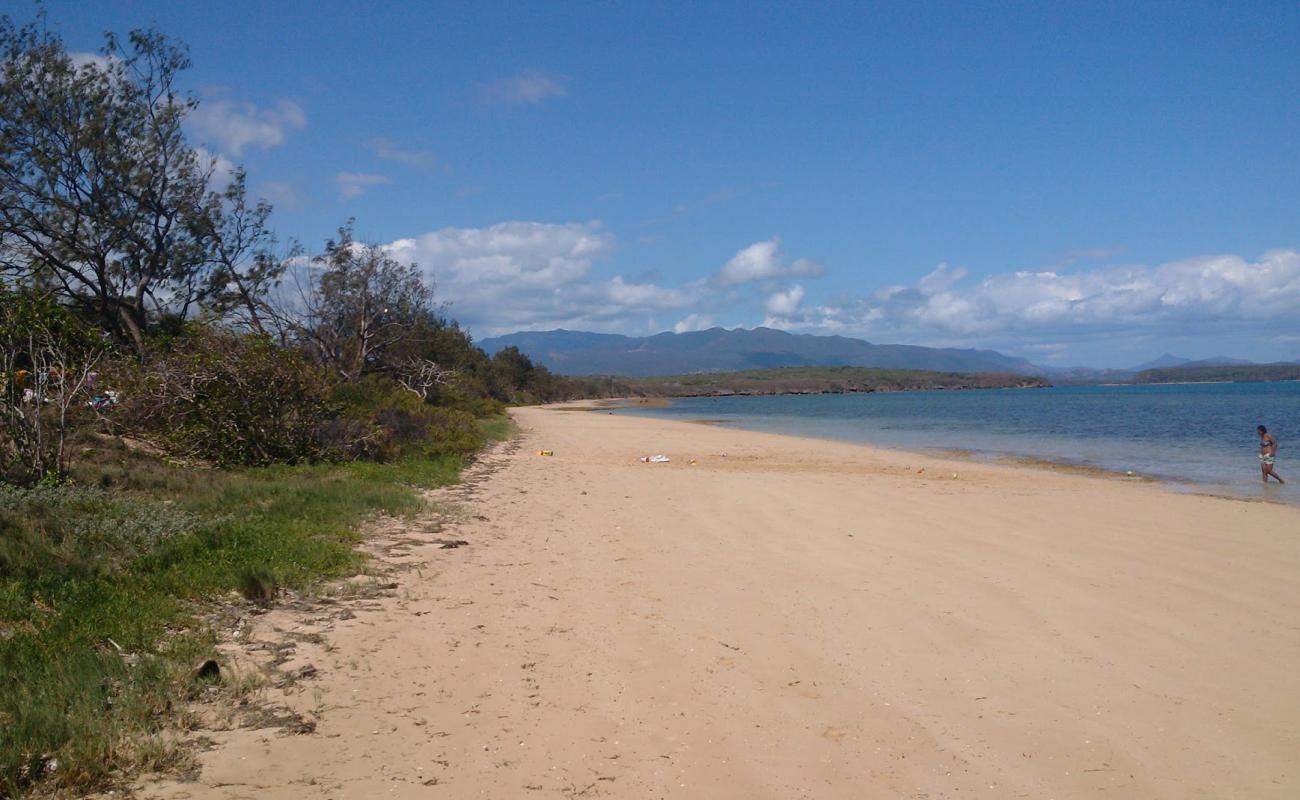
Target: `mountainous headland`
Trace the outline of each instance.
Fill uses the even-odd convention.
[[[682,333],[666,332],[646,337],[562,330],[522,332],[482,340],[479,345],[490,354],[514,345],[536,363],[562,375],[617,375],[631,377],[663,376],[716,371],[738,371],[783,367],[834,367],[845,366],[953,372],[991,372],[1038,374],[1043,371],[1028,361],[989,350],[929,347],[895,344],[876,344],[848,337],[795,334],[764,327],[729,330],[717,327],[706,330]]]
[[[1038,378],[1034,385],[1295,380],[1300,363],[1257,364],[1245,359],[1222,356],[1195,360],[1167,353],[1129,368],[1050,367],[988,349],[940,348],[901,344],[877,344],[849,337],[800,334],[760,327],[752,329],[712,329],[682,333],[666,332],[646,337],[564,330],[518,332],[482,340],[479,345],[490,354],[514,347],[540,366],[565,376],[619,376],[635,390],[658,394],[667,387],[705,393],[774,393],[771,387],[788,387],[785,391],[887,391],[902,384],[916,388],[986,388],[1023,385],[1024,375]],[[757,371],[847,367],[892,371],[892,374],[791,372],[760,376]]]
[[[1007,388],[1042,388],[1052,385],[1043,378],[1012,373],[962,373],[854,367],[784,367],[771,369],[623,379],[631,395],[645,397],[676,397],[793,394],[826,394],[932,390],[949,390]]]

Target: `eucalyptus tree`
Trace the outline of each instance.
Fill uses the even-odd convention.
[[[211,201],[208,185],[214,166],[186,142],[182,126],[197,101],[177,88],[177,76],[191,64],[184,47],[154,30],[135,30],[124,44],[109,33],[99,56],[71,55],[60,38],[35,24],[18,27],[6,16],[0,19],[0,272],[10,281],[37,281],[56,288],[67,303],[79,308],[143,355],[150,315],[168,309],[187,311],[205,286],[202,273],[209,267],[213,224],[205,219]]]
[[[294,243],[286,256],[281,258],[275,251],[277,239],[267,223],[273,207],[263,199],[250,205],[246,189],[246,174],[240,169],[233,174],[225,191],[211,193],[204,213],[196,217],[201,233],[208,246],[209,268],[199,298],[205,307],[221,318],[243,326],[257,334],[270,334],[269,324],[276,318],[267,305],[269,296],[278,285],[289,264],[301,259],[301,248]]]
[[[434,316],[433,289],[424,282],[417,265],[400,263],[380,247],[355,242],[351,221],[339,229],[338,238],[328,241],[324,253],[312,259],[304,279],[298,274],[301,291],[296,303],[281,307],[277,318],[320,360],[346,381],[355,381],[368,372],[395,372],[390,357],[403,341],[415,334]]]

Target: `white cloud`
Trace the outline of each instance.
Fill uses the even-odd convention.
[[[301,210],[303,203],[301,193],[293,183],[268,181],[261,184],[257,187],[257,195],[265,198],[277,208],[289,211],[296,211]]]
[[[593,263],[613,253],[615,237],[603,231],[599,222],[558,224],[512,221],[481,228],[448,228],[384,245],[396,259],[418,263],[436,284],[439,297],[452,303],[454,316],[482,336],[516,330],[567,327],[598,329],[628,329],[631,321],[692,306],[699,296],[696,290],[660,286],[649,281],[615,276],[606,280],[592,276]]]
[[[692,313],[678,321],[673,327],[673,331],[677,333],[682,333],[696,331],[705,330],[714,326],[714,317],[709,315],[704,315]]]
[[[768,240],[757,242],[739,250],[719,271],[714,277],[715,283],[725,286],[792,276],[815,277],[824,274],[824,269],[814,262],[801,258],[787,264],[781,251],[779,236]]]
[[[966,271],[941,264],[912,285],[887,287],[866,298],[851,299],[836,307],[824,306],[802,310],[791,325],[811,330],[843,330],[867,334],[890,333],[924,339],[935,337],[968,338],[1083,336],[1106,331],[1153,329],[1189,334],[1213,325],[1216,329],[1245,328],[1266,321],[1300,320],[1300,251],[1275,249],[1252,261],[1236,255],[1203,256],[1151,266],[1112,266],[1066,273],[1051,270],[991,274],[973,285],[965,285]]]
[[[371,187],[390,183],[392,179],[387,176],[374,174],[347,172],[340,172],[332,178],[339,189],[341,199],[349,199],[362,195]]]
[[[210,190],[219,192],[225,190],[233,179],[235,173],[238,168],[231,160],[218,153],[212,153],[200,145],[194,149],[201,165],[206,168],[210,165],[212,172],[207,184]]]
[[[85,52],[70,52],[68,55],[74,67],[79,69],[88,66],[93,66],[101,71],[107,71],[111,65],[117,62],[116,58],[97,53]]]
[[[219,97],[203,100],[191,114],[189,122],[200,137],[207,137],[208,143],[220,145],[223,150],[239,157],[247,146],[254,146],[267,149],[281,145],[290,131],[304,128],[307,122],[305,113],[299,105],[292,100],[280,99],[271,108],[258,108],[255,104]]]
[[[515,76],[478,84],[479,89],[487,99],[500,103],[537,105],[552,97],[563,97],[567,92],[564,83],[567,79],[561,76],[555,76],[534,70],[527,70]]]
[[[435,162],[432,153],[426,150],[404,148],[394,141],[383,137],[377,137],[369,141],[367,145],[379,158],[398,162],[413,167],[430,167]]]
[[[797,284],[786,290],[773,292],[766,299],[764,307],[768,314],[773,317],[786,318],[793,316],[798,310],[803,300],[805,293],[804,287]]]

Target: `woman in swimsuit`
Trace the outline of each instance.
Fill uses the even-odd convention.
[[[1275,457],[1278,446],[1277,440],[1267,432],[1266,426],[1258,425],[1257,429],[1260,439],[1260,451],[1259,456],[1263,481],[1267,483],[1270,475],[1281,484],[1286,482],[1274,472]]]

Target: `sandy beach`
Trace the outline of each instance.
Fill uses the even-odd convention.
[[[962,798],[1295,798],[1300,786],[1300,508],[1174,493],[1155,484],[1018,467],[940,461],[906,453],[598,412],[529,408],[514,410],[522,438],[484,459],[464,485],[435,495],[448,515],[381,530],[372,548],[392,581],[371,597],[290,607],[242,620],[225,652],[235,669],[265,657],[267,642],[293,641],[281,670],[300,678],[262,692],[307,724],[210,731],[197,780],[146,784],[139,795],[158,798]],[[640,464],[639,455],[668,454],[668,464]]]

